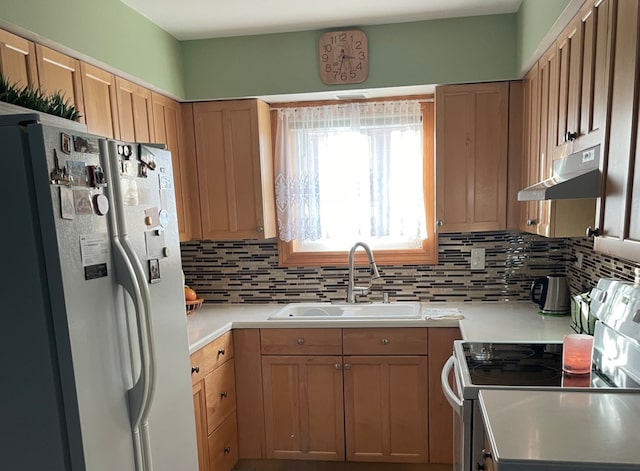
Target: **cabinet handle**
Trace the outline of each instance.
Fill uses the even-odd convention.
[[[334,366],[336,370],[339,370],[341,368],[341,364],[340,363],[336,363]]]
[[[344,366],[345,370],[350,370],[351,368],[351,364],[347,363],[345,363]]]
[[[486,450],[487,449],[483,449],[482,452],[483,457],[486,459],[492,459],[492,454],[491,452]]]
[[[199,373],[200,369],[199,366],[193,366],[195,367],[191,367],[191,374],[198,373]]]
[[[586,231],[586,236],[587,238],[596,237],[600,236],[600,229],[598,228],[593,228],[590,226],[589,226]]]
[[[382,340],[381,338],[381,342],[383,345],[387,345],[389,343],[389,339],[385,338],[383,338]]]
[[[225,446],[227,447],[224,447],[223,452],[225,454],[229,454],[231,452],[231,448],[229,446]]]
[[[533,219],[527,219],[526,224],[528,226],[533,226],[537,225],[537,221]]]
[[[227,391],[222,391],[224,392],[220,393],[220,397],[223,398],[227,398],[228,396],[228,395]]]
[[[484,464],[480,463],[476,463],[476,470],[479,471],[484,471],[486,468]]]
[[[297,340],[297,344],[299,345],[303,345],[305,341],[304,338],[298,338]]]
[[[256,228],[256,232],[261,233],[265,232],[264,231],[264,230],[263,226],[259,226]]]
[[[222,348],[218,350],[218,355],[225,355],[225,350],[226,349]]]
[[[444,223],[444,221],[442,220],[437,220],[436,222],[436,226],[439,227],[443,227]]]
[[[566,132],[564,138],[564,140],[565,142],[572,141],[576,140],[578,136],[578,133],[576,132]]]

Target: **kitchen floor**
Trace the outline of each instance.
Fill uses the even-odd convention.
[[[451,471],[453,466],[442,464],[411,464],[389,463],[363,463],[341,462],[295,461],[297,460],[239,460],[234,469],[237,471]]]

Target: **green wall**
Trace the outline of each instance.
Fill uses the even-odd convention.
[[[350,86],[329,86],[322,83],[319,76],[318,45],[319,36],[327,30],[187,41],[182,42],[186,99],[205,99],[352,89],[513,79],[517,75],[516,52],[516,14],[459,18],[361,27],[367,34],[369,46],[369,77],[364,83]]]
[[[0,20],[20,27],[128,73],[179,97],[185,97],[185,91],[182,76],[180,44],[176,39],[118,0],[0,0]]]
[[[517,66],[518,70],[524,67],[544,37],[567,6],[571,0],[523,0],[523,1],[517,13]]]

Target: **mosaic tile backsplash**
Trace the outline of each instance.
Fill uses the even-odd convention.
[[[599,278],[612,278],[634,282],[638,282],[640,277],[640,264],[601,254],[593,251],[593,241],[583,238],[571,238],[567,240],[567,251],[570,262],[567,263],[567,271],[571,287],[572,294],[589,291],[597,282]],[[582,255],[582,267],[577,266],[578,255]]]
[[[573,244],[561,239],[548,239],[520,232],[485,232],[475,233],[444,234],[439,236],[439,263],[435,265],[393,266],[380,266],[381,279],[375,280],[368,300],[381,301],[384,292],[388,293],[391,300],[449,301],[485,301],[528,300],[529,285],[534,279],[552,273],[566,273],[568,255]],[[345,300],[348,272],[347,267],[299,268],[282,268],[278,266],[277,243],[274,238],[263,241],[196,241],[182,244],[183,268],[187,282],[209,303],[277,303]],[[470,249],[486,248],[485,270],[470,271]],[[366,267],[361,267],[357,274],[361,283],[367,279]],[[580,279],[579,283],[588,281]]]

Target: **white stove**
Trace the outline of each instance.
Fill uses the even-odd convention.
[[[483,462],[484,430],[478,402],[478,391],[490,389],[529,390],[597,391],[640,393],[640,286],[602,278],[591,294],[591,313],[597,318],[594,335],[594,348],[592,372],[585,375],[568,375],[562,372],[562,343],[510,342],[485,343],[458,341],[454,342],[454,353],[443,368],[441,379],[444,393],[456,413],[454,436],[454,470],[473,471],[483,468],[477,466]],[[454,386],[449,385],[449,374],[453,372]]]

